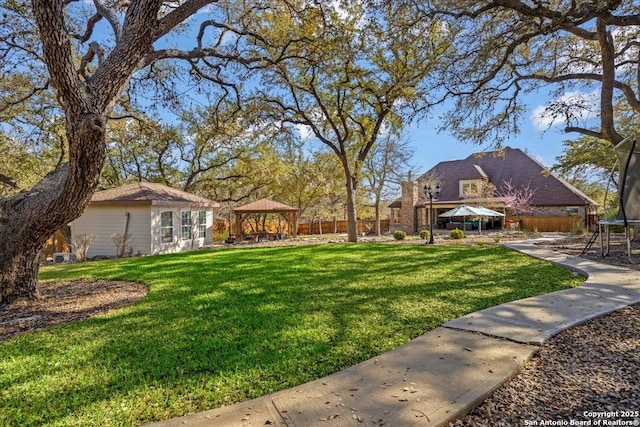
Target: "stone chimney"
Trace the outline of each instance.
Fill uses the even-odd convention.
[[[418,200],[419,194],[419,189],[417,183],[412,178],[411,172],[409,172],[407,181],[402,183],[401,209],[400,210],[400,228],[408,234],[414,234],[416,231],[416,214],[415,205]]]

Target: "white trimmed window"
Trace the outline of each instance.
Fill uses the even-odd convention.
[[[161,225],[160,229],[161,233],[161,243],[171,243],[173,240],[173,211],[162,211],[161,214]]]
[[[198,237],[201,238],[205,238],[206,236],[206,211],[198,211]]]
[[[476,197],[480,195],[481,186],[482,182],[479,180],[459,180],[459,193],[460,197]]]
[[[192,238],[192,225],[193,227],[192,220],[191,211],[182,211],[181,214],[181,235],[182,239],[186,239],[187,240]]]

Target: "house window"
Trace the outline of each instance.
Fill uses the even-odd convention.
[[[428,209],[426,208],[421,208],[419,211],[420,220],[419,221],[420,225],[424,226],[428,225],[428,219],[427,221],[428,214],[427,216]]]
[[[165,211],[161,213],[161,225],[160,229],[161,233],[161,243],[169,243],[173,241],[173,211]]]
[[[192,239],[192,220],[191,211],[183,211],[181,214],[181,235],[182,239]]]
[[[460,197],[470,197],[479,196],[480,192],[480,181],[476,180],[460,180],[459,183],[459,193]]]
[[[391,209],[392,216],[392,220],[394,224],[399,224],[400,222],[400,209],[396,208],[392,208],[394,209]]]
[[[205,238],[206,236],[206,211],[198,211],[198,237],[201,238]]]
[[[567,207],[567,211],[569,216],[578,216],[579,212],[579,208],[577,207]]]

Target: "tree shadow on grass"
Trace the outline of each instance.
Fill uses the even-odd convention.
[[[538,287],[539,293],[560,289],[574,280],[570,272],[498,247],[478,248],[339,244],[297,247],[257,248],[198,252],[97,263],[48,272],[45,276],[71,277],[88,275],[145,282],[151,290],[145,299],[131,307],[99,318],[4,342],[0,347],[0,358],[3,362],[1,378],[4,422],[26,424],[63,423],[69,416],[82,423],[133,425],[215,407],[258,396],[318,378],[354,364],[402,344],[452,318],[496,304],[530,295],[531,289],[523,289],[523,283],[554,277],[557,282]]]

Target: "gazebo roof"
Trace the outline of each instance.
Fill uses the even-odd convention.
[[[264,198],[242,206],[234,208],[232,212],[239,213],[267,213],[290,212],[297,212],[298,209],[282,203],[276,202],[272,200]]]

